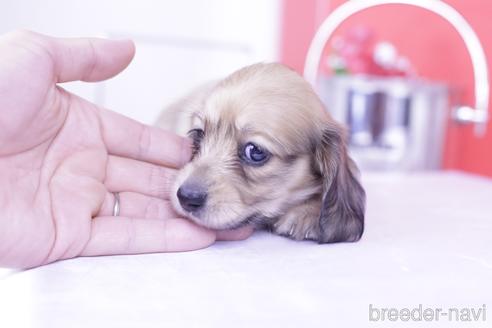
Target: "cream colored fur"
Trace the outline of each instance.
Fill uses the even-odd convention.
[[[364,192],[357,180],[357,169],[346,153],[344,129],[332,119],[311,87],[295,72],[279,64],[256,64],[239,70],[223,80],[208,84],[196,90],[164,111],[156,125],[182,134],[191,129],[200,129],[204,131],[204,136],[192,161],[183,168],[176,180],[172,201],[177,211],[202,225],[217,229],[227,229],[249,224],[271,228],[274,232],[297,239],[313,239],[321,242],[354,241],[359,239],[363,232]],[[207,186],[208,194],[205,207],[197,213],[190,213],[183,210],[175,194],[178,188],[191,179]],[[271,157],[263,166],[253,166],[242,161],[237,154],[248,141],[260,145],[271,153]]]

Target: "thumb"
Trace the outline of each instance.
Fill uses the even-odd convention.
[[[91,82],[104,80],[114,76],[126,68],[134,57],[135,51],[134,43],[130,40],[109,40],[97,38],[56,38],[30,32],[29,37],[34,38],[49,53],[53,63],[56,82],[65,82],[78,80]]]

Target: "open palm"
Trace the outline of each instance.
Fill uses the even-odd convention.
[[[190,155],[188,140],[143,124],[99,107],[63,90],[57,83],[77,80],[98,81],[114,76],[128,65],[135,53],[132,41],[113,41],[97,39],[56,39],[26,31],[11,33],[0,38],[0,209],[0,266],[30,267],[81,255],[127,254],[148,252],[190,250],[204,247],[214,242],[217,236],[215,232],[199,227],[186,220],[177,218],[168,201],[168,195],[176,170],[188,160]],[[114,192],[120,192],[121,206],[120,216],[113,217]],[[224,239],[245,237],[249,231],[224,234]]]

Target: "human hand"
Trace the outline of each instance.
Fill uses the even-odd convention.
[[[190,147],[188,140],[155,128],[146,126],[118,114],[101,108],[62,89],[57,83],[79,80],[90,82],[99,81],[112,77],[124,69],[134,57],[134,44],[130,41],[115,41],[96,39],[57,39],[30,32],[22,31],[0,36],[0,266],[25,268],[37,266],[58,260],[82,256],[192,250],[208,246],[218,239],[245,239],[251,232],[250,228],[229,232],[214,232],[177,217],[168,200],[168,194],[177,169],[190,159]],[[114,192],[120,192],[121,206],[120,216],[113,217]]]

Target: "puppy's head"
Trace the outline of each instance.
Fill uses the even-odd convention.
[[[239,70],[218,84],[205,98],[198,110],[192,114],[192,127],[188,135],[193,139],[194,153],[192,161],[184,167],[177,178],[172,202],[178,211],[201,225],[217,229],[228,229],[251,223],[271,226],[279,233],[286,233],[297,239],[315,239],[321,242],[354,241],[359,239],[363,230],[364,204],[364,192],[357,180],[355,167],[347,155],[342,129],[330,117],[308,83],[293,71],[279,64],[257,64]]]

